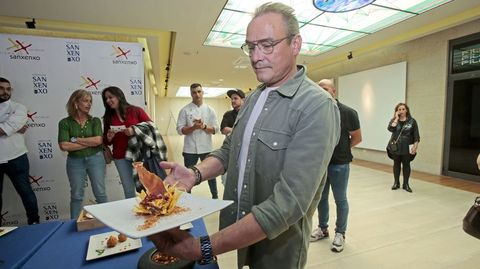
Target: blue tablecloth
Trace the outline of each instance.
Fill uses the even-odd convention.
[[[20,227],[1,237],[0,238],[0,269],[6,268],[10,269],[19,268],[40,248],[62,225],[63,222],[57,221],[40,224]]]
[[[35,269],[42,268],[60,268],[64,269],[85,268],[113,268],[117,269],[126,268],[137,268],[138,261],[143,254],[154,247],[153,243],[146,238],[142,238],[142,248],[119,254],[93,260],[86,261],[86,256],[88,247],[89,237],[93,235],[111,231],[109,227],[79,232],[76,229],[76,224],[73,220],[64,223],[43,245],[25,264],[22,268],[28,269],[29,268]],[[200,219],[192,222],[193,226],[191,233],[195,236],[205,235],[207,232],[203,220]],[[203,269],[219,269],[216,264],[200,266],[196,263],[194,268]]]

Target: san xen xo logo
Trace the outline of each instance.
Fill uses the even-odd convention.
[[[80,44],[72,42],[68,42],[65,44],[66,50],[66,54],[68,63],[69,62],[80,62]]]
[[[34,94],[39,94],[43,95],[48,93],[48,84],[47,75],[45,74],[32,74],[32,76],[33,90]]]
[[[53,159],[54,156],[53,151],[53,142],[52,144],[51,140],[39,140],[37,144],[38,145],[38,149],[39,157],[40,160]]]
[[[128,59],[128,54],[132,51],[120,47],[118,46],[112,45],[114,51],[115,52],[110,55],[115,57],[112,62],[114,63],[112,64],[125,64],[136,65],[137,63],[137,61]]]
[[[10,59],[15,60],[36,60],[36,61],[40,60],[40,56],[38,56],[30,55],[29,50],[32,46],[32,44],[28,44],[17,39],[8,38],[8,41],[13,45],[9,47],[6,50],[14,53],[10,55]]]

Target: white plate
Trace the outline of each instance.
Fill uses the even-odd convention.
[[[11,227],[0,227],[0,237],[16,229],[18,227],[13,226]]]
[[[188,193],[183,193],[179,200],[177,205],[187,209],[188,210],[167,216],[161,216],[157,222],[149,228],[144,230],[138,230],[137,227],[144,224],[146,218],[143,216],[136,215],[133,209],[137,203],[137,198],[126,199],[107,203],[85,206],[84,209],[94,216],[98,220],[115,230],[124,234],[132,238],[139,238],[151,235],[163,231],[177,227],[205,216],[220,210],[230,205],[234,201],[228,201],[215,199],[211,199],[195,196]]]
[[[87,261],[90,260],[104,257],[125,252],[128,251],[140,248],[142,247],[142,243],[140,239],[127,238],[127,240],[123,242],[118,242],[114,247],[110,248],[107,247],[107,241],[110,236],[118,236],[119,232],[114,231],[90,236],[89,242],[86,259]]]

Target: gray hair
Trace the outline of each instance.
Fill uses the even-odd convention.
[[[287,33],[289,36],[299,34],[299,24],[297,19],[294,13],[296,11],[291,7],[282,3],[277,2],[273,3],[272,2],[268,2],[258,7],[257,7],[253,15],[253,19],[265,14],[269,13],[273,13],[280,14],[283,18],[287,29]],[[293,39],[290,37],[289,42]]]

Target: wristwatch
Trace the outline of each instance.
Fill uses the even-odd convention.
[[[77,138],[75,137],[71,137],[70,142],[75,143],[77,142]]]
[[[208,235],[206,236],[204,236],[200,237],[200,243],[201,253],[202,257],[200,261],[198,261],[198,264],[203,265],[210,264],[214,262],[215,262],[215,258],[213,254],[212,245]]]
[[[208,129],[207,128],[207,125],[205,123],[203,129],[204,130]]]

